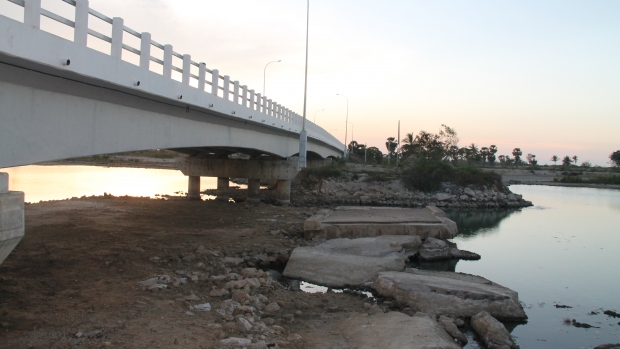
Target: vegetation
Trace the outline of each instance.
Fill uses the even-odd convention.
[[[331,166],[327,166],[315,168],[306,168],[301,171],[305,172],[309,176],[313,176],[319,179],[336,178],[343,176],[343,170],[341,164],[338,162],[332,162]]]
[[[618,150],[614,152],[609,156],[611,163],[614,165],[612,166],[620,167],[620,150]]]
[[[449,182],[463,186],[472,185],[481,187],[486,185],[490,187],[501,186],[501,176],[493,172],[483,171],[478,167],[466,165],[454,167],[449,163],[440,159],[422,159],[403,171],[403,181],[406,186],[411,189],[415,189],[427,192],[439,190],[442,182]]]

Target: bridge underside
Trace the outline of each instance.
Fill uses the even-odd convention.
[[[218,156],[239,152],[254,156],[266,154],[282,159],[294,156],[299,152],[299,134],[277,129],[227,116],[208,109],[191,108],[179,101],[159,100],[149,95],[75,74],[75,76],[57,76],[53,69],[0,54],[0,119],[3,123],[0,132],[0,168],[10,167],[68,158],[151,149],[170,149],[191,155],[210,153]],[[308,139],[308,159],[318,159],[341,156],[341,152],[327,145]]]

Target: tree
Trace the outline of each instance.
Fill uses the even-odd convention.
[[[442,144],[444,151],[444,157],[449,153],[451,148],[458,145],[459,139],[455,130],[444,124],[442,124],[439,134],[439,140]]]
[[[613,166],[620,167],[620,150],[616,150],[618,151],[613,152],[609,157]]]
[[[414,154],[415,152],[416,145],[415,140],[415,135],[412,133],[407,133],[405,139],[404,137],[401,141],[402,143],[400,151],[404,159]]]
[[[508,167],[509,167],[515,162],[513,158],[512,158],[508,155],[506,155],[505,158],[505,162]]]
[[[515,148],[514,150],[513,148],[512,155],[514,156],[514,160],[516,164],[517,169],[520,162],[521,162],[521,158],[522,152],[520,148]]]
[[[495,154],[498,152],[498,149],[496,145],[491,145],[489,148],[489,154],[487,157],[488,160],[490,165],[493,166],[495,162],[496,158]]]
[[[554,162],[554,165],[557,165],[557,161],[559,161],[559,157],[557,155],[553,155],[551,158],[551,161]]]
[[[498,158],[501,166],[503,167],[505,165],[506,161],[506,156],[504,155],[500,155]]]
[[[388,151],[389,160],[390,159],[391,159],[395,156],[398,143],[396,142],[395,137],[389,137],[388,139],[387,137],[387,142],[385,144]]]
[[[576,167],[578,163],[578,158],[575,154],[572,158],[572,160],[575,165]]]
[[[528,163],[532,166],[536,166],[537,164],[536,155],[532,154],[527,154],[527,159]]]
[[[482,158],[483,166],[484,168],[487,159],[490,154],[489,148],[485,147],[482,147],[479,152]]]
[[[586,162],[582,162],[581,167],[589,168],[593,166],[592,165],[589,161],[584,161]]]
[[[562,165],[566,167],[570,166],[571,162],[572,162],[570,157],[567,155],[563,158],[562,163]]]
[[[449,149],[448,151],[447,158],[452,161],[454,165],[457,165],[460,155],[458,146],[456,145],[452,145]]]
[[[379,164],[382,162],[383,157],[383,153],[376,147],[369,147],[366,151],[368,162],[373,162],[373,161]]]

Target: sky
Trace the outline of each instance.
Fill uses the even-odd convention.
[[[620,148],[620,24],[620,0],[549,0],[545,1],[459,0],[382,0],[310,0],[310,13],[307,117],[344,142],[348,103],[348,139],[384,150],[386,137],[397,137],[399,120],[402,140],[406,133],[437,132],[443,123],[457,130],[461,147],[474,143],[481,147],[493,144],[499,148],[498,155],[510,154],[518,146],[524,154],[536,154],[540,164],[550,163],[551,156],[578,155],[579,162],[588,161],[596,165],[607,166],[609,154]],[[125,25],[139,32],[151,32],[153,40],[163,44],[172,44],[176,53],[191,54],[193,59],[260,92],[263,86],[265,64],[281,59],[267,67],[265,84],[268,97],[302,115],[303,108],[306,18],[306,0],[90,0],[90,7],[110,17],[123,17]],[[73,8],[59,0],[41,0],[44,7],[73,20]],[[71,31],[45,18],[41,27],[62,36],[72,37]],[[0,0],[0,13],[19,18],[19,8],[5,0]],[[110,25],[91,21],[93,29],[109,35]],[[139,49],[138,40],[126,36],[125,43]],[[93,38],[89,38],[89,46],[106,49]],[[124,59],[132,61],[131,55],[124,52]]]

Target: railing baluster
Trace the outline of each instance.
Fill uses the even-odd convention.
[[[111,56],[120,59],[122,58],[122,53],[123,37],[124,29],[123,19],[119,17],[114,17],[112,25],[112,35],[111,52]]]
[[[272,116],[273,116],[273,106],[272,101],[273,100],[269,99],[267,101],[267,115]]]
[[[263,107],[262,109],[263,103],[263,98],[261,94],[259,93],[257,93],[256,108],[257,112],[262,113],[263,111]]]
[[[239,86],[239,81],[234,81],[233,86],[233,91],[234,95],[233,96],[233,103],[236,105],[240,104],[239,103],[239,90],[240,84]]]
[[[25,0],[24,11],[24,23],[33,27],[40,29],[41,17],[41,0]]]
[[[206,64],[204,63],[200,63],[199,66],[199,71],[198,88],[200,91],[204,91],[205,89],[205,84],[206,68]]]
[[[267,114],[268,113],[267,106],[267,100],[266,96],[261,96],[261,104],[262,108],[261,110],[263,114]]]
[[[250,110],[256,110],[255,101],[255,90],[251,89],[249,92],[250,95],[249,100],[250,104],[249,106]]]
[[[163,76],[170,78],[171,78],[172,70],[172,59],[173,49],[172,45],[168,44],[167,44],[165,45],[164,46],[164,53]]]
[[[219,70],[215,69],[213,69],[212,72],[212,92],[211,92],[214,96],[218,96],[219,86]]]
[[[183,54],[182,83],[185,85],[189,85],[190,80],[191,66],[191,57],[189,54],[185,54],[184,56]]]
[[[242,102],[243,100],[242,106],[247,108],[248,104],[248,89],[247,85],[243,85],[242,88]]]
[[[151,34],[147,32],[143,32],[141,35],[141,39],[140,60],[140,67],[148,70],[150,69],[151,53],[152,40],[151,39]]]
[[[229,101],[230,87],[230,77],[227,75],[225,75],[224,78],[224,82],[223,89],[224,87],[223,95],[223,99]]]
[[[87,46],[88,30],[89,4],[89,0],[76,0],[75,24],[74,35],[74,42],[82,46]]]

